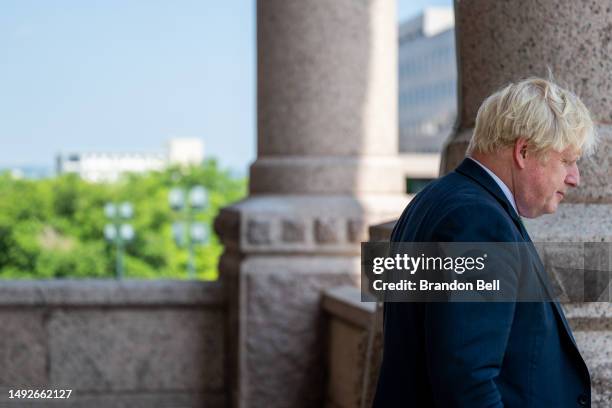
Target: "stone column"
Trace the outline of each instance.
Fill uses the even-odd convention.
[[[581,186],[566,197],[555,215],[546,216],[527,222],[527,226],[534,241],[562,242],[612,242],[612,95],[612,5],[609,1],[598,0],[585,3],[568,0],[543,1],[521,0],[506,2],[484,0],[456,1],[456,30],[459,78],[458,127],[445,146],[441,168],[442,174],[452,170],[463,158],[475,121],[477,111],[484,98],[506,83],[530,76],[548,77],[548,67],[553,72],[554,81],[578,94],[593,114],[602,140],[596,156],[578,163],[581,173]],[[599,308],[567,305],[568,316],[580,316],[579,320],[573,319],[577,339],[589,363],[594,383],[594,400],[604,404],[612,400],[612,335],[609,303],[602,303]]]
[[[250,170],[250,193],[248,198],[222,210],[215,223],[225,248],[219,267],[229,300],[228,311],[229,365],[227,369],[232,405],[236,407],[321,407],[325,399],[325,342],[320,301],[322,290],[341,284],[358,284],[360,244],[367,236],[367,225],[396,217],[407,203],[397,153],[397,26],[394,0],[260,0],[257,5],[258,83],[258,155]]]

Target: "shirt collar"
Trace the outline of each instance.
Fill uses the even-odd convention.
[[[510,202],[516,213],[519,214],[517,208],[513,195],[511,191],[505,183],[492,171],[484,165],[477,160],[471,157],[467,157],[476,163],[486,171],[490,175],[500,188],[509,202]]]

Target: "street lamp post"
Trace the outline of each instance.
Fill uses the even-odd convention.
[[[133,217],[133,208],[130,202],[124,202],[120,204],[112,203],[107,203],[104,209],[106,217],[110,220],[110,223],[105,225],[104,230],[104,235],[107,241],[115,244],[116,250],[116,275],[117,279],[122,279],[124,274],[123,261],[123,255],[125,244],[133,239],[135,234],[132,226],[124,221]]]
[[[171,208],[179,214],[179,221],[174,222],[172,226],[172,231],[175,242],[180,247],[187,247],[188,251],[188,262],[187,266],[189,279],[194,279],[196,274],[195,259],[195,244],[202,244],[208,241],[208,231],[203,223],[195,221],[195,216],[197,212],[201,212],[206,206],[208,201],[208,195],[206,189],[202,186],[194,186],[187,192],[180,188],[172,188],[169,194],[169,203]]]

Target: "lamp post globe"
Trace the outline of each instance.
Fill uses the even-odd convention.
[[[169,204],[172,209],[176,211],[178,211],[182,209],[184,205],[185,200],[184,196],[184,192],[182,189],[178,188],[172,188],[169,193]]]
[[[190,191],[189,196],[189,200],[191,207],[195,209],[200,210],[206,206],[208,198],[208,194],[206,189],[202,186],[194,186]]]
[[[206,242],[208,237],[207,231],[205,225],[201,223],[194,223],[191,227],[191,239],[196,243],[201,244]]]
[[[177,245],[177,246],[182,247],[185,243],[185,226],[183,222],[174,222],[172,225],[172,235],[174,240]]]
[[[120,235],[122,240],[126,242],[130,241],[134,238],[135,234],[133,227],[129,224],[122,224],[120,227]]]
[[[107,203],[104,208],[104,212],[107,218],[111,219],[115,217],[116,215],[116,207],[114,203]]]
[[[117,232],[114,224],[106,224],[104,227],[104,236],[107,241],[111,242],[115,240],[117,235]]]
[[[131,203],[129,202],[123,202],[119,207],[119,212],[122,218],[127,219],[131,218],[133,215],[133,207]]]

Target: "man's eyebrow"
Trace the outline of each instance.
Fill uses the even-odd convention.
[[[581,154],[577,154],[579,153],[575,154],[562,155],[560,159],[564,162],[571,163],[576,162],[581,158]]]
[[[571,163],[579,161],[579,160],[581,157],[581,155],[573,155],[568,158],[564,159]]]

